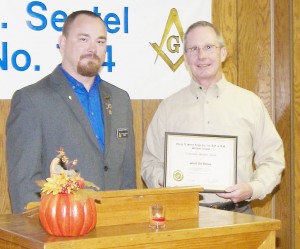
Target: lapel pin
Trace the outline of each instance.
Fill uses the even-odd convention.
[[[109,115],[112,115],[112,104],[110,102],[110,96],[111,95],[107,94],[104,96],[105,100],[105,106],[107,111]]]

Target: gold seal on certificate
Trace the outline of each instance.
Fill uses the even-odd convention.
[[[175,181],[182,181],[184,177],[183,172],[180,170],[176,170],[175,172],[174,170],[173,177]]]
[[[204,188],[204,192],[223,192],[225,188],[234,185],[236,182],[237,142],[237,136],[204,135],[200,134],[180,133],[166,132],[165,141],[165,187],[200,186]]]

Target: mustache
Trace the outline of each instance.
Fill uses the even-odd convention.
[[[80,59],[86,59],[84,58],[91,59],[98,59],[96,60],[100,61],[100,57],[95,54],[85,54],[87,55],[82,55],[81,54]]]

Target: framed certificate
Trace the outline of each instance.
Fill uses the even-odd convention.
[[[199,186],[204,188],[204,192],[224,192],[225,188],[236,184],[237,178],[237,136],[222,136],[182,133],[165,132],[165,175],[165,187],[188,186]]]

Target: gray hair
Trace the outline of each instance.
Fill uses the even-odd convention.
[[[218,42],[220,47],[225,47],[225,42],[223,37],[221,33],[212,23],[205,21],[198,21],[189,26],[184,35],[184,45],[185,53],[187,48],[186,47],[187,37],[190,32],[194,29],[198,27],[211,27],[214,31],[216,34],[217,38],[217,42]]]

